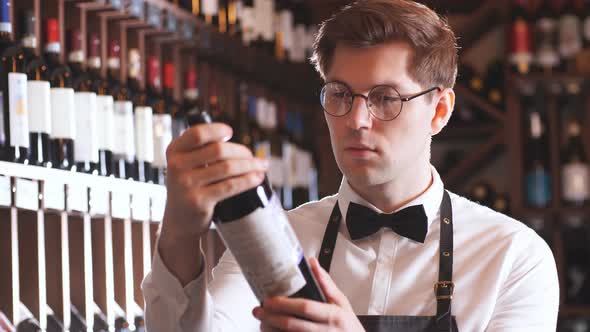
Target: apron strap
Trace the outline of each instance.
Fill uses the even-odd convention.
[[[439,331],[451,331],[452,316],[451,313],[451,304],[454,288],[454,284],[452,280],[453,254],[453,220],[452,207],[449,193],[445,190],[443,195],[443,199],[441,204],[440,215],[441,220],[440,224],[439,275],[438,281],[434,286],[434,290],[437,302],[436,324]]]
[[[331,264],[333,253],[337,239],[338,231],[342,219],[341,215],[338,202],[336,202],[331,214],[327,227],[325,231],[323,239],[322,244],[318,258],[320,265],[325,271],[329,272]]]

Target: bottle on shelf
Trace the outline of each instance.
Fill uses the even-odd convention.
[[[551,0],[543,0],[539,12],[535,26],[536,38],[536,50],[535,59],[536,67],[545,72],[549,72],[553,71],[559,67],[561,59],[557,47],[556,35],[558,26],[558,12],[554,5],[555,1]]]
[[[490,63],[487,68],[484,83],[484,94],[487,100],[493,105],[499,109],[503,111],[505,106],[504,89],[505,76],[504,73],[504,63],[500,60],[495,60]]]
[[[562,233],[563,237],[565,264],[565,304],[586,305],[590,304],[590,270],[588,266],[587,258],[590,253],[590,248],[588,239],[590,238],[590,229],[587,225],[587,220],[581,215],[567,217],[563,222],[563,228]]]
[[[60,169],[69,170],[76,170],[75,156],[76,123],[75,112],[74,90],[71,85],[71,69],[60,60],[61,45],[58,20],[54,18],[48,18],[46,21],[46,42],[44,56],[45,61],[47,65],[47,75],[46,79],[50,82],[52,88],[50,93],[52,118],[51,123],[52,127],[51,134],[51,144],[53,155],[53,166]]]
[[[275,194],[266,178],[261,184],[254,188],[220,202],[215,206],[213,219],[221,236],[227,247],[234,255],[259,301],[272,296],[280,295],[326,302],[323,294],[311,272],[300,245]],[[206,111],[196,114],[192,113],[188,115],[189,125],[212,122]],[[271,285],[265,284],[264,280],[275,280]]]
[[[24,60],[26,64],[25,71],[28,77],[27,88],[28,91],[30,144],[29,161],[32,165],[36,165],[46,167],[52,167],[52,156],[50,143],[51,123],[50,83],[45,80],[47,76],[47,66],[43,58],[36,54],[37,42],[35,31],[36,18],[32,10],[25,10],[20,14],[21,22],[21,41],[25,56]]]
[[[532,95],[523,95],[523,104],[527,118],[527,135],[525,138],[524,156],[525,160],[525,194],[527,204],[534,207],[547,207],[551,201],[551,183],[548,158],[548,153],[546,150],[547,145],[545,125],[538,106],[534,104]]]
[[[97,119],[97,97],[96,93],[91,91],[91,80],[88,73],[85,69],[85,65],[86,57],[83,51],[83,37],[80,29],[73,29],[68,31],[70,38],[68,60],[68,64],[72,73],[72,86],[75,91],[75,101],[76,113],[75,117],[76,125],[76,141],[74,154],[77,170],[84,173],[93,174],[98,174],[99,154],[99,149]]]
[[[510,29],[509,27],[510,52],[509,59],[513,71],[520,74],[528,74],[531,69],[531,65],[533,58],[533,45],[531,27],[531,18],[526,7],[526,0],[512,0]]]
[[[487,207],[493,208],[497,195],[493,186],[488,182],[484,181],[480,181],[473,186],[470,191],[469,195],[471,199],[480,204]]]
[[[103,78],[101,74],[100,41],[98,34],[92,33],[89,37],[88,48],[89,52],[87,61],[88,75],[90,90],[96,93],[97,111],[98,145],[99,149],[98,168],[98,174],[104,176],[114,176],[114,170],[113,152],[114,138],[114,99],[109,93],[107,82]]]
[[[113,146],[113,160],[115,167],[115,177],[123,179],[133,179],[135,172],[135,158],[136,154],[135,145],[135,132],[134,125],[133,104],[129,95],[129,89],[121,84],[120,61],[120,46],[119,41],[113,39],[109,43],[107,80],[110,94],[114,96],[114,126],[115,136],[119,142]],[[133,63],[129,65],[133,68]]]
[[[27,86],[27,76],[24,72],[24,53],[21,47],[13,41],[10,5],[11,1],[7,0],[0,0],[0,52],[2,52],[0,70],[0,95],[2,96],[3,108],[2,116],[0,119],[0,146],[1,160],[23,163],[28,163],[29,148],[30,144],[29,137],[29,124]]]
[[[572,205],[583,205],[587,203],[590,198],[590,169],[581,136],[581,125],[577,119],[571,119],[567,126],[567,141],[562,155],[563,159],[562,172],[562,192],[564,203]]]
[[[503,193],[498,193],[500,194],[496,194],[491,207],[493,209],[496,211],[506,215],[509,215],[511,211],[510,206],[510,202],[509,197],[507,194]]]
[[[581,22],[573,2],[573,0],[567,0],[559,18],[559,28],[558,32],[559,40],[559,52],[563,60],[562,65],[564,71],[569,72],[574,71],[575,65],[575,58],[582,48],[582,38]]]
[[[201,9],[200,12],[203,16],[205,20],[206,23],[210,25],[215,25],[213,24],[218,23],[219,5],[219,4],[218,0],[200,0]]]
[[[172,132],[173,139],[181,135],[187,127],[185,115],[188,111],[202,106],[200,102],[200,94],[198,86],[198,74],[196,66],[190,65],[186,71],[184,89],[182,110],[178,113],[174,114],[170,113],[173,117]]]

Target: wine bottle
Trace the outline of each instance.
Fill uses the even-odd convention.
[[[100,55],[100,39],[97,33],[92,33],[89,39],[87,68],[90,90],[96,93],[97,111],[98,146],[99,150],[97,170],[99,175],[106,176],[114,176],[113,148],[114,142],[114,99],[109,93],[107,81],[102,78],[101,71],[102,65]]]
[[[563,198],[566,204],[577,205],[582,205],[588,202],[590,198],[590,168],[583,145],[581,137],[581,125],[576,119],[572,119],[567,126],[567,142],[563,152],[562,181],[562,192]]]
[[[76,170],[76,165],[74,157],[76,132],[74,90],[72,89],[71,70],[67,65],[62,63],[60,59],[61,45],[58,20],[54,18],[49,18],[46,22],[46,42],[44,56],[45,61],[47,65],[47,75],[46,79],[50,82],[52,88],[50,92],[52,119],[51,144],[53,155],[53,165],[57,168],[67,170]]]
[[[548,166],[548,157],[544,147],[546,147],[545,130],[541,114],[532,103],[532,96],[525,96],[524,103],[528,116],[528,130],[525,147],[526,165],[525,183],[526,193],[526,202],[533,207],[544,207],[548,206],[551,200],[551,184]]]
[[[212,25],[216,22],[218,21],[219,5],[218,0],[201,0],[201,13],[203,14],[206,23]]]
[[[29,115],[29,132],[30,147],[29,154],[29,162],[34,165],[48,167],[52,167],[52,159],[50,143],[51,125],[50,92],[50,83],[44,79],[47,77],[47,67],[43,59],[36,55],[37,41],[34,28],[36,23],[36,18],[32,10],[27,10],[21,13],[21,41],[25,56],[24,60],[26,64],[25,71],[28,77],[27,87],[28,93]]]
[[[507,194],[502,193],[500,194],[496,194],[496,195],[493,202],[492,207],[494,210],[503,214],[508,215],[510,214],[510,202],[509,198]]]
[[[181,135],[187,127],[185,114],[190,110],[201,107],[200,96],[198,85],[198,73],[196,67],[191,65],[188,68],[186,72],[184,89],[182,111],[175,113],[169,112],[173,117],[172,133],[174,138],[175,138]]]
[[[513,0],[511,11],[510,36],[510,51],[509,60],[514,72],[521,74],[526,74],[530,72],[531,68],[531,63],[533,58],[532,53],[533,48],[532,41],[531,23],[529,13],[527,12],[525,0]]]
[[[500,60],[495,60],[490,63],[487,68],[484,83],[485,98],[492,104],[498,108],[502,110],[504,109],[504,82],[505,77],[504,72],[504,63]]]
[[[494,202],[496,198],[496,193],[493,187],[489,182],[482,181],[475,184],[472,188],[470,192],[470,198],[476,202],[484,206],[492,208],[494,206]]]
[[[33,318],[29,318],[22,320],[18,325],[17,323],[16,330],[18,332],[42,332],[42,330],[37,320]]]
[[[557,11],[551,6],[552,0],[543,0],[542,4],[539,11],[539,16],[536,22],[536,50],[535,59],[538,68],[545,72],[550,72],[554,70],[559,66],[561,59],[556,47],[557,43],[555,38],[558,25]]]
[[[290,225],[285,213],[271,187],[267,177],[261,184],[254,188],[220,202],[215,206],[213,220],[227,248],[232,252],[257,298],[261,302],[266,298],[279,295],[309,299],[327,302],[312,273],[296,236]],[[187,117],[189,125],[212,122],[207,112],[190,113]]]
[[[578,52],[580,52],[582,48],[582,35],[580,19],[575,11],[572,0],[568,0],[559,19],[559,52],[564,60],[563,64],[565,72],[573,69],[575,58]]]
[[[586,223],[588,221],[581,216],[569,216],[563,222],[563,236],[565,264],[565,304],[585,305],[590,304],[590,273],[587,262],[587,258],[590,253],[590,248],[588,239],[590,238],[590,230]]]
[[[23,58],[24,60],[24,53],[21,47],[12,41],[12,24],[9,0],[0,0],[0,50],[1,54],[0,77],[0,97],[2,101],[3,110],[0,117],[0,159],[2,160],[23,163],[28,163],[28,152],[30,144],[29,137],[29,124],[27,86],[27,77],[24,73]]]
[[[167,62],[164,66],[164,96],[165,108],[159,106],[154,113],[154,122],[153,126],[154,136],[154,151],[153,173],[152,178],[155,183],[164,185],[166,160],[165,152],[174,135],[180,135],[184,129],[183,128],[184,117],[182,115],[180,104],[175,100],[173,91],[175,84],[175,65]]]

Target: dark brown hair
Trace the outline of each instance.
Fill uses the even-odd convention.
[[[453,87],[456,79],[458,58],[456,39],[446,20],[424,5],[408,0],[359,0],[343,8],[327,20],[322,23],[315,41],[313,54],[311,61],[324,80],[330,67],[335,49],[339,45],[362,48],[374,46],[385,43],[398,41],[408,43],[413,51],[408,70],[410,76],[425,88],[436,86],[443,88]]]

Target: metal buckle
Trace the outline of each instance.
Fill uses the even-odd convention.
[[[434,284],[434,290],[436,297],[437,300],[448,299],[448,300],[452,299],[452,297],[454,290],[454,283],[451,281],[440,281]],[[448,289],[448,295],[438,295],[439,288],[442,288],[446,290]]]

